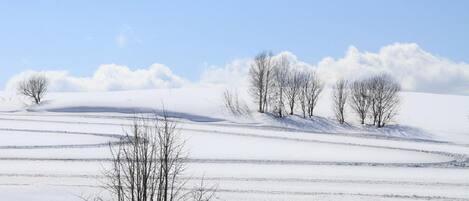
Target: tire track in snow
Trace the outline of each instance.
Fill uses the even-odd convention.
[[[215,130],[186,128],[179,128],[182,130],[214,134],[220,134],[236,136],[259,138],[300,142],[329,144],[346,146],[365,147],[379,149],[386,149],[403,151],[416,152],[446,156],[454,159],[452,160],[435,163],[406,163],[410,166],[417,167],[428,166],[424,164],[438,164],[438,166],[443,166],[443,165],[455,167],[464,167],[469,166],[469,161],[465,154],[458,154],[447,152],[405,148],[385,146],[364,144],[339,142],[324,141],[320,140],[290,137],[280,136],[262,135],[256,134],[232,132]],[[0,130],[9,131],[38,132],[73,134],[77,134],[101,136],[112,137],[122,139],[123,135],[98,133],[86,132],[63,131],[49,130],[20,129],[0,128]],[[355,166],[382,166],[382,164],[391,164],[401,166],[405,163],[380,163],[340,162],[335,162],[338,164],[347,164]],[[60,123],[77,124],[77,122],[49,120],[29,120],[19,119],[18,121],[48,122],[53,123]],[[305,161],[301,162],[294,162],[300,164],[331,164],[331,162],[326,162]],[[88,122],[78,122],[85,124],[114,125],[126,126],[122,124],[89,122]],[[247,160],[239,159],[241,160],[226,160],[228,161],[241,163]],[[36,146],[29,149],[38,148],[53,148],[53,146],[44,147]],[[274,161],[273,164],[278,163],[289,163],[291,162]],[[55,145],[59,148],[68,148],[64,145]],[[14,145],[13,146],[5,147],[5,149],[15,149]],[[73,146],[80,146],[78,145],[66,145],[73,149]],[[260,163],[267,163],[266,160],[258,160],[263,162],[257,162]],[[0,120],[11,120],[13,119],[0,118]],[[94,146],[105,146],[102,144],[97,144]],[[221,161],[216,159],[211,159],[214,161]],[[204,162],[208,162],[211,160],[204,160]],[[28,146],[24,146],[23,149]]]
[[[49,133],[60,134],[79,135],[88,135],[93,136],[106,137],[117,138],[119,139],[123,137],[125,135],[113,134],[105,133],[85,132],[70,131],[54,130],[33,129],[28,129],[8,128],[0,128],[0,131],[22,132],[39,133]]]
[[[298,183],[317,183],[360,184],[376,184],[380,185],[384,184],[388,185],[403,185],[426,186],[439,186],[462,187],[469,187],[469,183],[447,182],[429,182],[407,181],[374,180],[367,180],[359,179],[355,180],[349,179],[328,179],[306,178],[283,178],[261,177],[209,177],[206,176],[202,177],[181,177],[182,180],[186,180],[201,181],[202,179],[205,181],[221,181],[244,182],[276,182],[283,183],[287,182]],[[89,174],[41,174],[19,173],[0,173],[0,177],[19,177],[42,178],[89,178],[93,179],[100,178],[107,178],[103,175]]]
[[[383,140],[402,141],[419,142],[441,144],[452,144],[450,145],[469,147],[469,144],[461,144],[445,141],[441,141],[429,139],[415,138],[398,137],[394,136],[388,136],[369,131],[355,131],[350,133],[318,131],[314,131],[306,129],[290,128],[278,126],[264,125],[256,123],[257,124],[251,124],[232,122],[233,123],[208,122],[204,122],[204,125],[243,128],[247,128],[259,130],[263,130],[268,129],[273,131],[310,133],[317,134],[328,134],[340,136],[352,137],[357,138],[378,139]],[[7,113],[10,116],[18,116],[33,117],[40,116],[61,117],[59,116],[70,117],[95,118],[100,119],[114,119],[133,120],[137,117],[126,116],[108,115],[86,115],[82,114],[78,115],[64,114],[23,114]],[[185,124],[201,125],[199,122],[185,121],[175,119],[171,119],[169,121],[178,122]],[[86,124],[114,124],[112,123],[84,122],[83,122],[79,123]],[[31,119],[29,119],[0,118],[0,120],[24,120],[26,121]],[[145,119],[161,119],[159,118],[154,118],[142,117]],[[48,120],[36,120],[39,121],[50,121]],[[4,115],[5,113],[0,113],[0,115]],[[59,121],[55,123],[61,123]],[[68,123],[63,121],[62,123]]]
[[[190,158],[181,162],[191,164],[240,164],[263,165],[292,165],[315,166],[349,166],[372,167],[397,167],[420,168],[467,168],[467,166],[462,166],[458,163],[448,162],[440,162],[418,163],[390,163],[368,162],[352,162],[330,161],[322,161],[300,160],[273,160],[251,159],[224,159],[202,158]],[[110,162],[113,160],[110,158],[64,158],[42,157],[0,157],[0,161],[43,161],[66,162]]]
[[[459,198],[440,196],[431,196],[417,195],[395,194],[377,194],[357,193],[353,193],[331,192],[318,192],[296,191],[283,191],[261,190],[255,190],[233,189],[227,189],[219,188],[216,193],[229,193],[252,194],[275,195],[291,195],[314,196],[333,196],[364,197],[368,197],[391,198],[403,199],[424,200],[429,200],[452,201],[469,201],[469,198]]]
[[[181,130],[200,132],[222,134],[239,136],[248,137],[253,137],[271,139],[285,140],[303,142],[326,143],[331,144],[340,145],[361,146],[373,148],[386,148],[397,149],[405,151],[419,151],[431,153],[432,152],[436,154],[441,153],[444,155],[444,153],[450,153],[446,152],[428,151],[415,149],[399,148],[386,146],[371,145],[352,143],[334,142],[318,140],[310,139],[289,137],[277,136],[264,135],[245,133],[232,132],[215,130],[204,129],[184,128],[178,128]],[[80,122],[64,121],[48,120],[12,119],[0,118],[0,120],[26,121],[37,122],[59,123],[70,124],[84,124],[99,125],[122,126],[131,126],[132,124],[105,123],[91,122]],[[114,136],[120,138],[124,135],[110,134],[104,134],[85,132],[59,131],[43,130],[49,132],[61,133],[78,134],[85,134],[103,136]],[[22,130],[22,129],[9,129],[10,131],[17,130]],[[0,128],[0,130],[6,130],[9,128]],[[451,153],[446,156],[455,156]],[[440,144],[441,142],[436,141]],[[24,131],[28,129],[23,129]]]
[[[77,148],[90,148],[103,147],[111,145],[116,145],[124,143],[122,135],[100,133],[84,132],[65,131],[51,130],[25,129],[1,128],[0,127],[0,131],[18,132],[41,133],[52,133],[56,134],[77,135],[86,135],[103,137],[114,138],[120,139],[116,141],[108,141],[103,143],[89,144],[81,144],[49,145],[4,145],[0,146],[0,149],[54,149]]]
[[[241,194],[274,195],[278,195],[285,196],[283,195],[304,196],[340,196],[340,199],[344,199],[348,197],[361,197],[378,198],[401,199],[424,200],[447,201],[469,201],[469,198],[463,198],[440,196],[430,196],[411,194],[380,194],[358,193],[329,192],[313,191],[283,191],[269,190],[237,189],[221,188],[217,188],[216,193],[230,193]],[[46,184],[40,184],[45,186],[64,187],[94,188],[102,189],[106,186],[98,185],[76,184],[53,184],[50,183]],[[39,184],[21,183],[0,183],[0,186],[36,186]],[[189,191],[193,190],[193,188],[182,188],[180,190]]]
[[[125,143],[126,142],[117,141],[115,142],[110,142],[91,144],[80,144],[60,145],[8,145],[0,146],[0,149],[60,149],[79,148],[92,148],[107,147]]]
[[[330,144],[346,146],[365,147],[379,149],[386,149],[402,151],[417,152],[446,156],[454,159],[452,160],[435,163],[376,163],[344,162],[339,162],[342,164],[347,164],[355,166],[382,166],[382,164],[392,164],[400,166],[403,164],[409,164],[409,166],[418,167],[427,166],[424,164],[439,164],[440,167],[444,164],[451,166],[458,166],[465,167],[467,162],[465,156],[460,154],[455,154],[447,152],[422,150],[417,149],[401,148],[384,146],[374,145],[368,145],[352,143],[337,142],[333,142],[309,139],[298,138],[278,136],[272,136],[252,134],[241,133],[221,131],[200,129],[181,129],[190,131],[208,133],[213,133],[238,136],[259,138],[292,141],[298,142]],[[0,146],[0,149],[41,149],[64,148],[79,148],[102,147],[109,145],[109,143],[98,143],[100,144],[84,145],[47,145],[43,146],[39,145],[25,146]],[[23,129],[12,129],[0,128],[0,130],[9,131],[29,132],[48,133],[78,134],[99,136],[114,137],[122,140],[123,135],[85,132],[73,132],[67,131],[45,130]],[[314,165],[319,164],[331,164],[331,162],[302,161],[304,162],[294,162],[300,164],[310,164]],[[227,163],[227,162],[234,163],[242,163],[248,160],[230,160],[212,159],[212,161],[217,161]],[[271,164],[282,163],[292,163],[288,161],[278,161],[272,160]],[[258,163],[268,163],[269,160],[258,160],[263,162],[255,162]],[[209,163],[211,160],[206,159],[199,162]],[[119,142],[111,144],[113,145],[119,144]],[[65,159],[69,161],[73,159]],[[338,161],[336,165],[340,165]],[[120,141],[120,143],[126,143],[121,141]]]

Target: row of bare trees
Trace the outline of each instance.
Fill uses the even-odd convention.
[[[387,74],[379,74],[381,75],[376,75],[369,78],[355,81],[351,83],[342,79],[337,81],[333,88],[332,99],[333,97],[333,107],[335,115],[340,124],[345,122],[345,108],[347,103],[360,120],[361,124],[365,124],[367,119],[371,119],[372,124],[378,127],[383,127],[392,120],[395,115],[397,114],[400,100],[399,96],[400,84]]]
[[[304,118],[308,117],[312,117],[320,95],[324,88],[324,83],[314,71],[295,69],[286,56],[282,55],[274,58],[272,53],[268,52],[262,52],[255,57],[249,72],[250,84],[250,91],[258,105],[258,111],[262,113],[271,112],[279,117],[283,117],[287,114],[293,115],[298,107],[300,108]],[[371,119],[371,123],[378,127],[382,127],[390,121],[397,113],[399,102],[399,98],[400,84],[387,74],[380,74],[369,78],[350,82],[343,79],[338,80],[332,87],[332,100],[333,110],[336,118],[341,124],[345,123],[345,116],[348,105],[356,113],[362,124],[365,124],[367,119]]]
[[[279,117],[283,117],[287,114],[293,115],[295,111],[295,107],[300,106],[304,118],[307,116],[312,117],[316,105],[320,94],[322,92],[324,85],[314,71],[300,70],[294,69],[286,56],[282,55],[275,59],[273,59],[272,53],[266,52],[262,52],[254,58],[254,61],[250,69],[249,74],[251,88],[250,90],[258,105],[258,111],[262,113],[267,112],[272,112]]]

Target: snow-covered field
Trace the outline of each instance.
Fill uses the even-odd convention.
[[[402,107],[396,123],[384,129],[357,126],[350,112],[348,118],[350,125],[342,126],[330,119],[329,95],[324,93],[314,120],[304,120],[297,116],[279,120],[270,116],[253,113],[248,117],[232,117],[223,109],[221,98],[223,88],[192,87],[192,88],[91,93],[50,93],[42,106],[25,106],[27,101],[7,92],[0,93],[0,200],[15,200],[26,201],[35,200],[48,201],[79,200],[79,195],[105,194],[102,189],[102,171],[108,165],[110,156],[108,142],[117,142],[137,112],[160,112],[163,104],[172,119],[177,122],[182,137],[186,142],[186,149],[190,159],[184,176],[190,181],[189,186],[204,177],[206,181],[218,185],[218,199],[231,201],[284,200],[367,200],[371,201],[390,200],[469,200],[469,97],[406,92],[402,93]],[[239,94],[250,104],[246,93]]]

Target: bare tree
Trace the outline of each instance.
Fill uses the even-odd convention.
[[[308,92],[308,109],[309,117],[312,117],[314,114],[314,109],[316,106],[318,102],[319,98],[320,95],[323,90],[324,86],[323,82],[321,81],[315,72],[311,72],[310,74]]]
[[[34,75],[22,81],[19,85],[17,89],[18,93],[28,97],[34,100],[35,103],[38,104],[42,101],[43,96],[46,94],[48,87],[48,83],[49,83],[46,77],[42,75]]]
[[[288,74],[287,85],[285,92],[286,97],[290,111],[290,115],[294,115],[294,108],[296,103],[295,101],[297,100],[300,93],[300,89],[302,85],[303,77],[302,79],[302,74],[298,71],[293,71]]]
[[[258,104],[258,111],[263,113],[267,110],[269,90],[272,84],[272,53],[264,51],[257,55],[254,59],[254,61],[250,68],[249,75],[251,88],[251,92],[256,100]]]
[[[368,100],[370,103],[371,111],[371,115],[370,115],[373,119],[373,125],[376,125],[378,127],[384,127],[388,122],[392,120],[395,115],[397,114],[400,100],[399,96],[400,88],[401,90],[400,84],[389,75],[387,74],[383,74],[374,76],[368,80],[368,86],[370,93]]]
[[[347,81],[343,79],[339,79],[336,83],[333,88],[333,93],[332,97],[333,99],[333,107],[334,113],[337,119],[341,124],[345,123],[345,108],[348,96],[347,87]]]
[[[370,106],[369,95],[370,97],[370,91],[368,87],[369,85],[367,81],[368,80],[357,80],[352,83],[350,87],[350,99],[349,104],[352,109],[358,116],[361,122],[361,124],[365,124],[365,122]]]
[[[106,172],[108,188],[113,196],[113,200],[120,201],[172,201],[181,200],[183,197],[182,189],[185,183],[180,177],[184,169],[184,159],[183,148],[184,144],[179,140],[175,123],[168,120],[166,113],[164,112],[162,120],[148,120],[151,118],[138,118],[134,123],[129,133],[123,138],[129,143],[123,143],[111,148],[113,159],[112,168]]]
[[[279,117],[283,117],[285,113],[285,91],[287,87],[288,79],[288,72],[290,67],[290,63],[287,57],[286,56],[282,56],[276,61],[275,66],[273,72],[273,94],[272,92],[273,109],[274,113]]]
[[[301,79],[302,79],[301,83],[300,90],[298,97],[298,102],[302,111],[303,117],[304,118],[306,118],[307,112],[308,114],[309,104],[309,99],[310,93],[309,95],[310,90],[311,80],[311,75],[306,72],[302,72],[301,75]]]

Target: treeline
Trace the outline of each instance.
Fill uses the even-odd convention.
[[[286,56],[280,55],[274,59],[272,52],[261,52],[254,59],[249,71],[250,93],[256,102],[258,112],[262,113],[269,112],[280,118],[288,115],[294,115],[296,111],[300,111],[303,118],[311,118],[314,114],[315,108],[325,85],[315,71],[308,69],[298,69],[294,68]],[[362,124],[370,123],[378,127],[382,127],[389,123],[398,112],[400,84],[388,74],[378,74],[365,79],[350,81],[343,79],[338,80],[332,87],[332,105],[335,116],[339,123],[345,123],[346,111],[348,106],[355,113]]]

